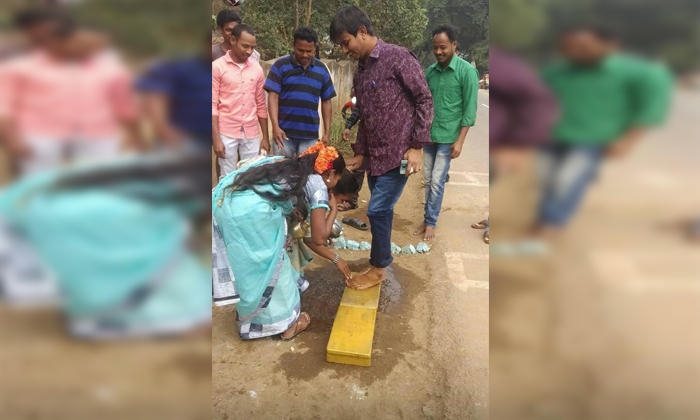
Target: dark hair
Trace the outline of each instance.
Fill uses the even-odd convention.
[[[432,33],[432,35],[433,39],[436,35],[443,33],[445,33],[451,42],[455,42],[457,38],[457,32],[455,28],[453,26],[444,24],[446,25],[441,25],[434,29]]]
[[[581,32],[587,32],[592,34],[601,41],[609,42],[618,40],[618,38],[614,30],[610,27],[598,24],[587,24],[583,24],[571,25],[561,30],[559,33],[560,38],[569,35]]]
[[[458,42],[457,41],[456,50],[456,51],[460,51],[460,52],[462,51],[461,46],[462,45]]]
[[[14,17],[13,22],[15,27],[24,30],[29,28],[35,25],[50,22],[54,22],[63,26],[72,26],[73,22],[69,16],[57,10],[49,9],[28,9],[18,12]]]
[[[243,32],[247,32],[251,35],[255,36],[255,32],[254,32],[253,28],[243,24],[238,24],[232,31],[232,36],[238,39],[240,38]]]
[[[293,38],[295,43],[298,39],[316,44],[318,43],[318,36],[316,31],[312,28],[308,26],[302,26],[294,31]]]
[[[280,161],[251,168],[236,176],[233,183],[228,187],[240,191],[251,190],[263,198],[276,202],[282,202],[295,198],[297,208],[304,218],[308,213],[304,199],[304,189],[309,176],[316,173],[314,167],[318,152],[298,158],[286,159]],[[333,163],[333,169],[338,173],[344,173],[346,164],[343,157],[340,153],[338,158]],[[273,191],[258,189],[263,186],[272,186]]]
[[[336,42],[344,31],[353,36],[356,36],[360,27],[365,27],[369,35],[374,36],[374,34],[371,21],[367,13],[358,7],[353,5],[344,7],[338,10],[332,20],[329,31],[331,40]]]
[[[240,16],[234,11],[230,9],[223,9],[217,14],[216,21],[218,27],[223,28],[227,24],[231,22],[235,22],[241,25],[242,21]]]
[[[345,169],[343,173],[341,178],[333,189],[333,192],[338,195],[357,194],[359,191],[360,187],[359,183],[353,174],[353,173]]]

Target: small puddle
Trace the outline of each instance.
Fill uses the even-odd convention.
[[[411,302],[424,288],[423,280],[414,273],[402,268],[395,261],[382,286],[373,347],[372,367],[367,368],[330,363],[326,362],[326,348],[335,317],[345,286],[343,277],[334,265],[326,264],[318,268],[306,270],[305,275],[310,283],[309,289],[302,294],[302,309],[311,315],[312,321],[308,330],[298,336],[290,345],[299,348],[309,348],[305,353],[291,352],[282,355],[277,369],[285,373],[289,381],[298,380],[308,381],[314,378],[323,370],[332,369],[338,377],[351,376],[364,386],[370,385],[378,379],[385,378],[402,358],[404,354],[415,350],[419,347],[413,342],[413,335],[408,325],[413,306]],[[348,261],[351,271],[356,272],[367,266],[368,259]]]

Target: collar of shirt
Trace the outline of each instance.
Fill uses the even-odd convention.
[[[385,48],[387,44],[380,38],[378,38],[377,43],[367,59],[358,61],[358,65],[363,68],[364,68],[368,60],[371,58],[375,61],[379,59],[381,53]]]
[[[296,68],[303,68],[303,66],[297,62],[295,57],[294,53],[291,53],[290,56],[291,61],[293,66]],[[308,68],[313,67],[314,67],[316,59],[314,58],[313,57],[310,61]]]
[[[460,59],[456,54],[452,59],[449,65],[445,68],[444,68],[438,63],[437,62],[432,65],[430,69],[430,72],[436,71],[443,72],[449,69],[453,70],[451,71],[456,71],[457,69],[458,60]]]
[[[225,54],[226,60],[229,63],[236,65],[240,64],[238,63],[237,63],[232,59],[230,51]],[[244,64],[243,68],[244,68],[250,65],[250,57],[242,64]]]

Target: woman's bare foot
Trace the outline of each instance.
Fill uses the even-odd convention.
[[[295,324],[282,334],[281,335],[282,340],[287,341],[291,340],[300,333],[307,329],[310,324],[311,319],[309,314],[305,312],[302,312],[299,317]]]
[[[424,221],[419,227],[419,228],[414,231],[413,234],[414,236],[423,235],[426,231],[427,226],[426,225]]]
[[[346,285],[357,290],[363,290],[374,286],[380,283],[386,279],[386,269],[382,268],[370,267],[371,268],[367,271],[357,275],[347,281]]]
[[[432,226],[426,226],[425,231],[424,238],[423,238],[425,242],[428,242],[435,238],[435,235],[436,227]]]

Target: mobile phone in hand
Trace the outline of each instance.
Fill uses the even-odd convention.
[[[400,167],[400,174],[406,175],[406,172],[408,164],[408,160],[401,160]]]

